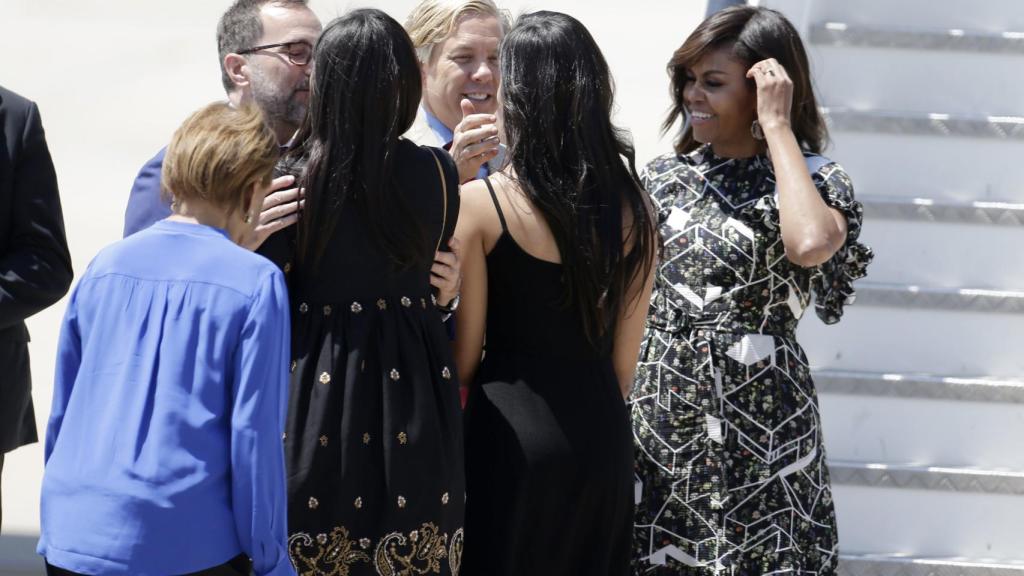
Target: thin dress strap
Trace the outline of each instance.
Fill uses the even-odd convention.
[[[502,227],[502,231],[506,233],[508,232],[507,224],[502,210],[499,203],[494,189],[488,177],[483,179],[488,189],[495,207]]]

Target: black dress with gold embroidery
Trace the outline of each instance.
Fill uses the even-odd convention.
[[[458,574],[462,556],[464,489],[461,414],[458,387],[448,339],[439,314],[430,299],[429,266],[394,273],[382,251],[374,246],[366,221],[354,210],[344,211],[316,269],[291,269],[293,371],[284,444],[288,466],[289,552],[298,574],[305,576]],[[440,233],[443,246],[453,233],[459,209],[457,170],[447,155],[442,153],[447,183],[447,214],[446,218],[438,169],[430,151],[403,140],[398,148],[398,181],[434,246]]]

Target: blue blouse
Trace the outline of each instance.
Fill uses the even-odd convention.
[[[295,574],[287,555],[285,473],[282,447],[290,350],[288,302],[283,275],[271,262],[232,243],[221,230],[200,225],[164,220],[99,252],[70,297],[60,336],[52,408],[46,438],[39,552],[54,566],[85,574],[182,574],[216,566],[243,552],[253,559],[254,574]]]

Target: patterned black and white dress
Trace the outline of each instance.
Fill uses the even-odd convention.
[[[816,395],[804,353],[793,334],[814,292],[816,314],[827,323],[836,323],[853,295],[852,281],[864,276],[872,251],[856,241],[861,230],[862,206],[854,200],[851,182],[840,166],[818,156],[807,159],[815,183],[827,204],[845,214],[849,225],[846,243],[831,260],[813,269],[800,268],[786,258],[780,232],[776,188],[771,162],[765,155],[743,159],[721,159],[706,145],[685,156],[667,155],[651,161],[641,176],[657,207],[664,250],[659,266],[632,403],[632,421],[636,446],[637,499],[634,565],[636,574],[715,574],[746,575],[779,573],[809,575],[834,574],[837,560],[837,534]]]

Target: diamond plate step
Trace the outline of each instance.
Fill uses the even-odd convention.
[[[1024,314],[1024,292],[1019,291],[964,288],[949,288],[863,281],[856,284],[856,303],[862,305],[907,308],[920,308],[959,311],[988,312],[1010,314]]]
[[[885,49],[912,49],[1024,54],[1024,32],[992,32],[954,28],[948,29],[924,29],[905,27],[877,27],[852,24],[845,22],[822,22],[811,26],[809,32],[810,42],[821,45],[844,46],[858,46]]]
[[[957,558],[942,559],[936,558],[925,558],[902,555],[852,554],[840,554],[839,574],[843,576],[1024,576],[1024,564],[1000,562],[989,562]]]
[[[941,400],[1024,404],[1024,381],[1020,380],[985,377],[958,377],[919,373],[890,373],[830,370],[816,370],[813,375],[817,389],[821,392],[850,395]]]
[[[1010,140],[1024,140],[1024,117],[1014,116],[961,115],[869,109],[856,109],[848,107],[823,107],[822,111],[830,127],[835,130],[851,132],[863,132],[906,135],[910,134],[949,137],[965,137]]]
[[[1024,30],[1024,5],[1018,0],[973,0],[968,4],[957,1],[937,2],[933,0],[858,0],[854,3],[847,0],[817,0],[800,2],[773,0],[761,0],[760,4],[773,7],[788,8],[787,14],[795,14],[794,9],[811,10],[810,22],[834,21],[867,26],[895,26],[918,27],[929,29],[947,29],[952,28],[985,31],[997,33],[1007,30]]]
[[[988,201],[964,201],[930,198],[909,198],[897,196],[873,195],[859,195],[858,199],[864,204],[866,218],[870,219],[875,218],[893,220],[958,223],[1009,226],[1024,226],[1024,203]]]
[[[1024,204],[1024,170],[1015,169],[1024,157],[1024,140],[944,136],[891,132],[881,133],[862,130],[854,124],[849,131],[832,129],[833,146],[825,155],[837,161],[848,171],[857,192],[886,194],[906,198],[942,198],[963,202],[985,201]]]
[[[871,463],[844,461],[829,461],[829,467],[832,484],[881,488],[896,488],[1010,495],[1024,495],[1024,472],[983,470],[974,468],[912,465],[902,465],[883,463]]]

